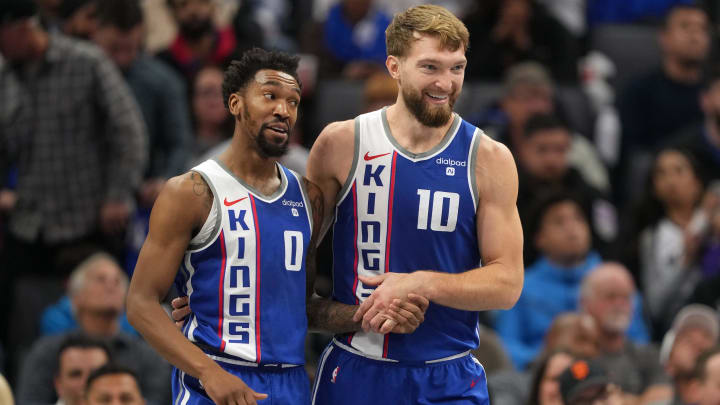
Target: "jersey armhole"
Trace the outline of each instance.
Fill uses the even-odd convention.
[[[205,173],[196,170],[196,173],[200,174],[213,193],[213,202],[210,211],[206,220],[197,235],[192,238],[188,246],[188,251],[194,251],[201,250],[207,247],[216,239],[220,232],[222,220],[222,216],[220,210],[219,196],[214,186],[210,181],[208,177]]]
[[[296,172],[290,169],[288,169],[295,177],[298,182],[299,187],[303,198],[310,228],[311,235],[313,232],[314,223],[313,218],[313,210],[306,185],[304,181],[303,182],[303,177]]]
[[[354,120],[354,143],[353,158],[351,167],[346,180],[340,191],[336,200],[336,206],[340,205],[350,190],[355,178],[358,161],[358,157],[360,145],[360,117],[356,117]]]
[[[477,184],[476,172],[477,156],[477,152],[480,140],[483,133],[480,129],[475,129],[469,150],[468,163],[468,179],[470,191],[472,196],[475,210],[477,211],[479,200],[479,192]]]

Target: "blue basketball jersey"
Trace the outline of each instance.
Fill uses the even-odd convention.
[[[355,155],[351,172],[341,192],[336,208],[333,247],[334,263],[333,298],[347,304],[358,304],[372,293],[372,289],[365,286],[358,279],[359,275],[372,276],[387,272],[409,273],[418,270],[432,270],[453,273],[464,272],[480,265],[476,220],[478,197],[474,174],[476,150],[481,131],[455,115],[452,126],[439,145],[424,154],[414,154],[399,146],[390,132],[385,109],[358,116],[355,121]],[[479,340],[477,329],[478,313],[454,309],[431,303],[423,323],[411,334],[381,334],[361,332],[339,336],[338,340],[367,355],[403,361],[423,361],[448,357],[477,347]]]
[[[282,185],[272,196],[264,196],[235,176],[220,161],[208,160],[192,169],[201,175],[212,190],[214,197],[213,208],[201,231],[192,241],[185,255],[176,283],[180,293],[188,296],[192,312],[183,329],[184,335],[207,352],[258,364],[282,363],[304,365],[304,341],[307,329],[306,306],[306,274],[305,261],[312,228],[311,208],[303,184],[298,175],[278,164]]]

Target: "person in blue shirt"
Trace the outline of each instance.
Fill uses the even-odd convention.
[[[578,310],[580,284],[585,275],[603,262],[599,254],[592,250],[590,232],[587,219],[577,199],[571,194],[559,192],[540,197],[530,221],[528,242],[534,244],[540,253],[540,258],[532,265],[527,268],[523,292],[514,308],[497,313],[495,325],[516,368],[523,370],[538,355],[545,335],[553,319],[559,314]],[[631,339],[643,342],[648,340],[647,330],[643,322],[639,298],[635,297],[635,304],[632,325],[628,333]]]

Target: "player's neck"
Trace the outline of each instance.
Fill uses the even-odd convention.
[[[404,103],[401,97],[398,97],[398,101],[387,109],[387,118],[391,133],[397,143],[407,150],[413,153],[423,153],[430,150],[441,142],[454,121],[454,114],[453,113],[447,123],[440,127],[429,127],[421,123],[417,119]]]
[[[219,155],[219,158],[235,176],[241,179],[246,183],[265,195],[272,195],[281,184],[277,166],[278,158],[272,158],[261,156],[255,145],[253,140],[249,137],[241,134],[235,134],[229,147],[223,153]]]

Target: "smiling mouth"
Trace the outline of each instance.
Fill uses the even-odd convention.
[[[446,102],[449,98],[447,94],[437,94],[426,92],[423,94],[433,102],[436,103],[442,103]]]

